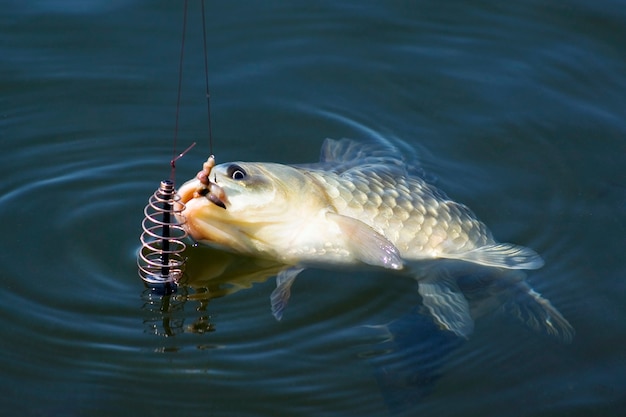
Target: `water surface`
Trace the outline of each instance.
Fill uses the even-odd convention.
[[[624,264],[626,197],[625,159],[626,59],[622,53],[626,30],[626,13],[620,3],[610,0],[548,5],[543,2],[393,2],[384,6],[350,2],[207,2],[208,42],[215,150],[218,161],[251,160],[299,163],[316,161],[324,137],[401,140],[414,149],[430,178],[453,198],[470,206],[499,239],[535,248],[545,258],[546,266],[529,274],[529,282],[565,315],[578,332],[572,344],[561,344],[500,315],[481,317],[468,341],[448,337],[422,314],[415,282],[378,271],[307,270],[298,278],[284,319],[277,323],[270,313],[269,296],[274,287],[272,266],[200,248],[189,248],[188,282],[175,296],[162,298],[145,290],[134,266],[144,206],[161,179],[168,177],[173,144],[183,2],[61,0],[24,2],[11,0],[1,10],[0,129],[4,189],[0,201],[4,230],[0,343],[3,393],[0,403],[8,416],[141,415],[464,415],[581,415],[620,415],[626,403]],[[177,164],[177,181],[193,177],[208,154],[201,29],[198,2],[191,2],[185,59],[178,150],[197,140],[198,146]],[[392,344],[371,326],[390,324],[397,337]]]

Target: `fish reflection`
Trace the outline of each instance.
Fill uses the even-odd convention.
[[[440,325],[427,304],[423,301],[409,311],[388,323],[357,323],[350,331],[341,333],[346,337],[345,346],[356,346],[360,357],[372,366],[372,374],[389,409],[394,414],[410,408],[431,392],[449,355],[464,344],[467,339]],[[149,321],[152,331],[165,336],[175,336],[180,333],[204,333],[219,330],[217,324],[211,322],[209,311],[211,301],[252,287],[280,274],[286,266],[271,261],[231,254],[205,247],[189,247],[184,255],[188,257],[186,280],[181,283],[179,294],[161,297],[162,304],[150,304],[153,320]],[[468,267],[467,263],[459,261],[422,263],[414,272],[421,280],[444,279],[454,282],[467,302],[472,321],[488,315],[505,313],[527,327],[559,340],[567,339],[570,335],[553,334],[552,327],[544,324],[551,318],[545,314],[550,308],[545,306],[546,301],[527,285],[524,272],[478,266]],[[180,313],[191,303],[192,317]],[[396,279],[404,279],[399,273]]]
[[[361,353],[373,367],[373,372],[386,406],[392,414],[399,414],[419,404],[433,389],[437,380],[441,375],[441,369],[449,355],[464,344],[465,339],[449,331],[442,331],[427,313],[423,312],[423,306],[419,305],[386,325],[368,326],[371,332],[378,335],[380,342],[369,345],[370,350]]]
[[[215,324],[210,321],[210,314],[207,312],[210,300],[223,297],[241,290],[249,288],[256,283],[260,283],[278,274],[285,266],[275,262],[243,256],[239,256],[205,247],[188,247],[183,255],[188,259],[184,277],[180,280],[178,291],[174,294],[164,295],[149,288],[145,290],[143,295],[144,303],[143,310],[149,313],[144,320],[146,332],[167,337],[174,336],[181,333],[203,333],[215,331]],[[189,304],[193,304],[196,315],[191,324],[185,322],[190,319],[184,310]]]
[[[393,415],[402,413],[413,408],[432,391],[448,357],[465,343],[467,339],[441,327],[423,302],[410,311],[386,324],[366,326],[369,334],[378,338],[379,342],[369,345],[370,350],[361,353],[373,366],[376,379],[385,403]],[[475,320],[491,315],[498,315],[505,319],[511,319],[533,331],[540,333],[558,342],[571,341],[572,333],[556,333],[554,329],[568,328],[558,325],[554,326],[545,323],[559,319],[551,317],[552,306],[526,283],[526,276],[522,271],[477,267],[470,268],[464,263],[449,262],[445,264],[424,265],[420,273],[426,280],[429,272],[453,280],[468,302],[471,318]]]

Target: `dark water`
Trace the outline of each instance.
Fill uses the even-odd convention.
[[[172,150],[183,2],[124,0],[8,0],[0,10],[0,127],[3,188],[0,203],[3,224],[0,349],[2,414],[16,416],[150,415],[267,416],[284,415],[557,416],[622,415],[626,403],[625,306],[626,162],[626,12],[620,1],[575,2],[389,2],[384,6],[345,1],[311,2],[207,2],[208,40],[215,151],[218,161],[255,160],[298,163],[315,161],[324,137],[385,138],[405,141],[417,151],[426,170],[451,197],[468,205],[489,225],[498,239],[530,246],[542,254],[547,265],[529,274],[529,282],[566,316],[578,332],[572,344],[562,344],[496,314],[481,318],[468,342],[450,337],[422,315],[415,282],[376,271],[356,272],[307,270],[297,279],[285,318],[277,323],[270,314],[269,295],[274,287],[272,266],[197,248],[189,249],[188,283],[175,296],[162,299],[145,291],[135,265],[143,206],[162,178],[167,178]],[[198,140],[199,145],[178,163],[177,180],[194,176],[208,154],[199,2],[190,3],[178,149]],[[387,341],[377,326],[387,324],[395,339]]]

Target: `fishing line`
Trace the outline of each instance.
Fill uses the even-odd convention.
[[[171,181],[175,183],[175,162],[178,158],[176,157],[176,153],[179,125],[179,119],[181,99],[183,70],[184,54],[186,34],[187,20],[188,0],[184,0],[183,24],[180,55],[179,64],[178,84],[177,99],[175,118],[175,124],[173,142],[173,153],[171,163],[171,172],[170,177]]]
[[[202,27],[203,31],[204,62],[205,68],[205,78],[206,92],[208,120],[208,125],[209,145],[210,155],[213,155],[213,142],[212,137],[211,114],[210,98],[209,81],[208,60],[207,45],[206,24],[205,13],[204,0],[201,0]]]
[[[187,28],[188,0],[184,0],[183,23],[179,63],[178,82],[172,157],[170,164],[171,168],[170,179],[161,181],[160,186],[149,199],[148,203],[144,209],[144,218],[142,222],[143,232],[140,237],[141,245],[137,258],[137,263],[140,276],[146,285],[160,295],[168,295],[176,292],[177,285],[184,272],[185,259],[183,253],[186,248],[184,240],[188,235],[184,226],[185,220],[183,214],[185,206],[175,188],[175,180],[176,162],[196,145],[195,141],[181,153],[177,154],[177,148],[182,89],[184,54]],[[208,117],[208,126],[209,146],[212,155],[213,149],[210,109],[210,97],[208,77],[208,60],[204,0],[201,0],[206,90]]]

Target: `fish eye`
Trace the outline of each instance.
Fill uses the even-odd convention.
[[[236,180],[243,180],[247,175],[245,170],[239,166],[235,164],[231,164],[227,169],[227,175],[233,179]]]

